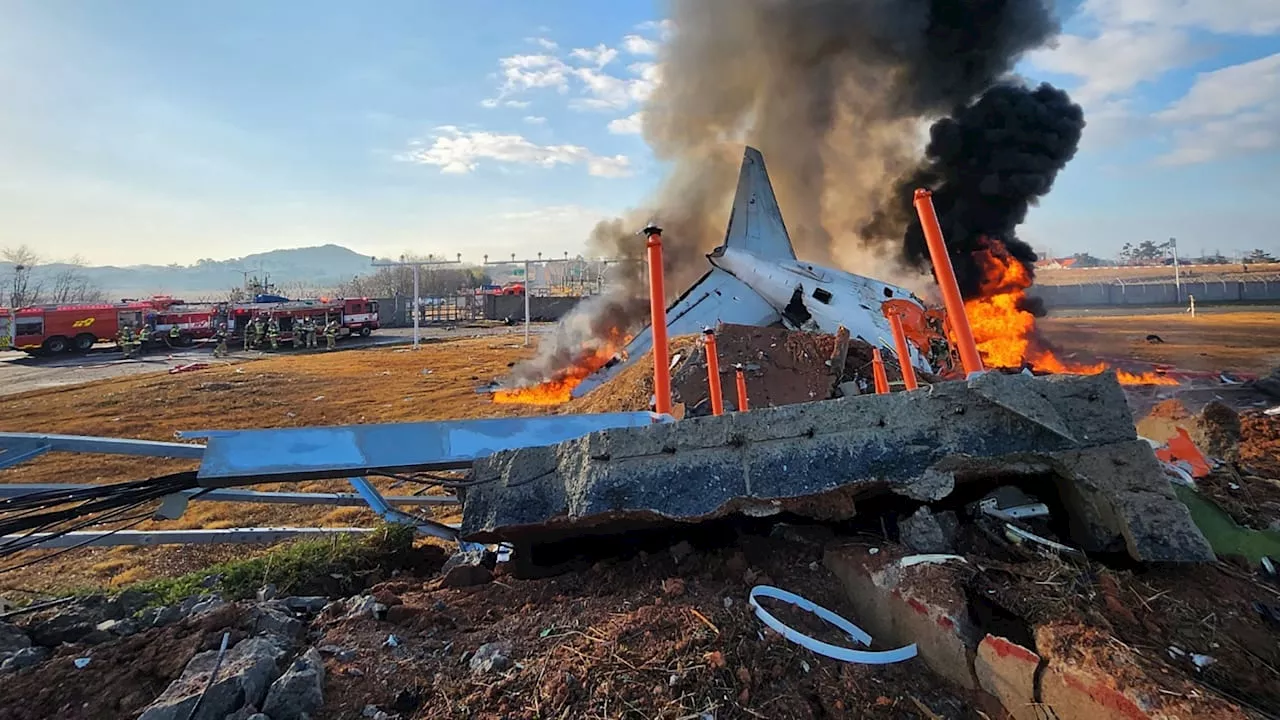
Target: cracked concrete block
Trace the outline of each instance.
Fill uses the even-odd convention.
[[[1215,556],[1209,544],[1192,520],[1188,509],[1177,497],[1161,470],[1150,446],[1142,439],[1092,449],[1060,452],[1052,454],[1060,476],[1059,489],[1068,511],[1072,539],[1088,551],[1126,550],[1133,558],[1149,562],[1213,561]]]
[[[699,522],[738,512],[753,515],[792,512],[814,519],[837,520],[851,516],[856,498],[892,492],[929,503],[951,494],[965,466],[983,464],[992,471],[1013,474],[1050,466],[1083,485],[1074,500],[1085,516],[1075,526],[1093,546],[1127,546],[1137,559],[1205,559],[1188,514],[1184,521],[1162,475],[1124,449],[1137,441],[1127,404],[1114,375],[1037,378],[992,373],[975,380],[936,384],[929,392],[858,396],[643,427],[606,430],[553,446],[501,452],[475,463],[475,483],[463,493],[462,538],[477,542],[536,542],[648,523]],[[1151,505],[1141,493],[1156,501],[1158,528],[1144,522],[1137,508]]]
[[[1014,720],[1042,720],[1048,715],[1036,700],[1036,675],[1042,659],[1034,652],[1005,638],[987,634],[978,647],[974,661],[975,676],[980,687],[998,699],[1005,710]]]

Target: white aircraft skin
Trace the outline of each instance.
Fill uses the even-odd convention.
[[[849,330],[851,337],[860,338],[874,346],[893,351],[892,329],[880,306],[885,299],[907,300],[923,306],[910,292],[900,287],[843,271],[792,260],[773,261],[758,257],[749,251],[723,246],[708,256],[710,263],[734,276],[763,298],[791,325],[802,325],[787,317],[785,311],[797,288],[802,288],[804,307],[820,331],[834,335],[841,325]],[[927,372],[933,371],[911,344],[912,364]]]
[[[842,325],[853,336],[881,349],[889,356],[895,356],[891,326],[880,305],[889,299],[911,302],[924,310],[924,304],[906,289],[852,273],[799,261],[796,257],[773,192],[760,151],[747,146],[724,243],[706,256],[713,269],[667,309],[668,336],[696,333],[720,323],[766,326],[781,322],[790,327],[835,334]],[[648,352],[653,342],[648,326],[624,348],[625,360],[591,375],[573,390],[573,397],[581,397]],[[910,363],[918,369],[933,372],[926,358],[909,342]]]

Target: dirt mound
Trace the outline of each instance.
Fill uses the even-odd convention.
[[[543,580],[500,578],[498,582],[468,591],[437,589],[435,583],[402,595],[404,622],[395,628],[369,619],[340,621],[319,642],[357,651],[355,661],[330,669],[325,706],[316,720],[355,717],[366,704],[398,708],[405,718],[697,718],[706,712],[717,718],[978,717],[969,711],[976,699],[953,691],[918,660],[887,666],[852,665],[819,657],[761,628],[746,599],[753,584],[777,584],[851,618],[851,609],[835,577],[822,566],[820,547],[760,536],[743,538],[740,546],[692,553],[678,564],[668,551],[598,564],[587,571]],[[769,605],[788,624],[840,644],[837,632],[786,606]],[[468,662],[484,646],[503,648],[502,670],[474,673]],[[389,632],[399,638],[399,648],[382,647]]]
[[[97,720],[135,717],[181,674],[187,662],[198,652],[217,648],[222,629],[236,625],[239,611],[233,606],[228,606],[207,615],[171,626],[149,630],[118,641],[97,646],[64,645],[42,664],[4,677],[0,684],[0,720]],[[77,668],[74,659],[89,657],[90,661],[84,668]]]
[[[1280,416],[1270,416],[1260,413],[1248,413],[1240,416],[1241,430],[1241,441],[1239,447],[1239,461],[1246,469],[1255,474],[1280,481]]]

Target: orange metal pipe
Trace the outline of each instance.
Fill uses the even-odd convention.
[[[655,409],[658,414],[670,414],[672,409],[666,314],[661,235],[662,230],[655,226],[648,226],[644,231],[648,239],[647,244],[650,282],[651,334],[653,344]]]
[[[890,311],[888,315],[903,380],[906,390],[916,390],[918,386],[913,365],[911,363],[909,350],[900,313]]]
[[[709,397],[713,415],[719,416],[724,414],[721,380],[719,372],[718,354],[714,331],[708,328],[704,332],[706,351],[708,384],[709,388]]]
[[[738,410],[743,413],[749,409],[747,391],[743,368],[740,365],[736,367],[736,380],[738,404]]]
[[[889,388],[884,364],[879,348],[873,349],[873,374],[875,389],[877,394],[889,394]]]
[[[984,370],[972,333],[958,285],[929,190],[917,189],[914,195],[914,204],[924,232],[936,277],[943,295],[944,305],[954,333],[963,367],[966,375]]]

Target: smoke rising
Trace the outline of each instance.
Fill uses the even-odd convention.
[[[930,261],[923,231],[912,205],[912,191],[918,187],[930,188],[963,296],[969,298],[985,294],[982,264],[988,237],[1001,241],[1010,256],[1021,262],[1032,277],[1037,254],[1015,234],[1032,203],[1049,192],[1058,173],[1075,154],[1085,125],[1082,109],[1062,91],[1044,83],[1035,89],[1014,85],[998,85],[933,125],[924,163],[897,183],[896,204],[878,214],[872,221],[870,232],[890,233],[907,226],[902,252],[906,263],[923,267]],[[1027,308],[1035,314],[1043,314],[1041,308]]]
[[[709,269],[702,256],[722,241],[744,143],[762,150],[797,254],[803,259],[919,288],[925,267],[911,236],[904,240],[911,218],[900,211],[911,195],[899,182],[931,167],[936,184],[950,178],[945,165],[922,164],[924,125],[959,108],[980,108],[967,120],[935,127],[930,148],[963,152],[981,149],[967,134],[973,122],[998,116],[1020,90],[1006,84],[996,107],[973,100],[1005,79],[1021,55],[1048,42],[1059,28],[1045,0],[670,0],[673,33],[660,52],[661,80],[644,108],[644,137],[658,159],[670,167],[665,181],[648,203],[623,217],[600,222],[589,243],[594,254],[643,260],[644,238],[636,234],[650,219],[664,227],[664,261],[669,302]],[[613,290],[613,296],[583,306],[583,312],[607,312],[609,317],[568,322],[594,338],[607,328],[637,328],[648,320],[644,301],[643,267],[637,262],[636,272]],[[554,357],[566,357],[581,347],[577,333],[569,333],[546,349]],[[968,168],[975,161],[947,154],[957,168]],[[974,198],[958,194],[951,208],[960,209]],[[1020,176],[1006,179],[1009,186],[1026,180]],[[1005,206],[1017,214],[1017,202]]]
[[[1043,0],[674,0],[671,4],[672,36],[661,52],[662,79],[645,109],[644,135],[658,159],[671,163],[671,174],[646,211],[664,226],[669,291],[677,295],[707,269],[701,256],[721,241],[744,142],[762,150],[799,257],[887,279],[903,278],[901,253],[886,252],[884,241],[901,242],[902,228],[878,237],[862,234],[868,218],[887,203],[892,179],[907,175],[920,161],[922,120],[939,117],[983,92],[1010,71],[1022,53],[1042,45],[1058,32],[1057,22]],[[632,234],[641,226],[631,222],[603,248],[626,256],[629,246],[644,244]]]

